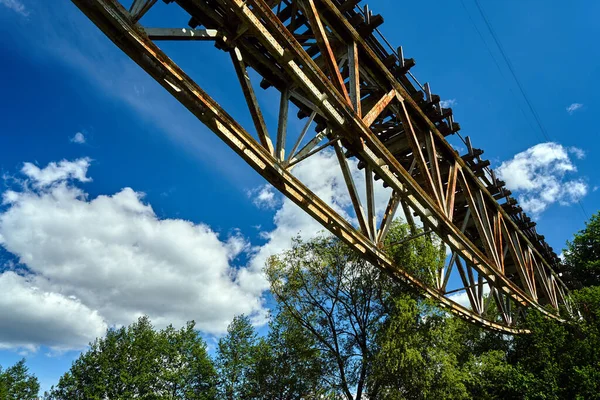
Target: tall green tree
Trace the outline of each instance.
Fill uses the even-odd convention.
[[[378,398],[394,400],[407,399],[465,399],[470,398],[465,384],[466,376],[459,359],[463,344],[454,318],[442,313],[428,302],[406,293],[394,295],[392,309],[386,321],[382,325],[377,335],[378,349],[373,361],[374,367],[369,384],[371,388],[370,393]]]
[[[34,375],[29,373],[24,358],[12,366],[3,371],[0,367],[0,399],[5,400],[29,400],[36,399],[40,388],[38,380]]]
[[[256,357],[257,335],[248,316],[242,315],[234,318],[227,330],[227,335],[219,340],[216,361],[219,377],[218,389],[220,398],[231,400],[246,399],[251,398],[252,388],[250,377],[250,373],[255,362]]]
[[[507,355],[504,351],[498,350],[490,350],[475,354],[470,354],[467,360],[462,366],[461,370],[463,375],[464,383],[470,398],[477,399],[488,399],[492,400],[515,399],[513,400],[529,398],[530,390],[533,379],[533,375],[519,367],[514,365],[507,360]]]
[[[390,329],[390,322],[394,317],[403,318],[405,314],[396,316],[394,312],[406,310],[395,303],[397,297],[404,294],[413,299],[415,295],[386,274],[372,266],[338,239],[331,237],[319,237],[306,242],[296,239],[290,250],[270,260],[266,269],[272,292],[280,307],[312,336],[319,351],[323,368],[323,379],[328,386],[341,396],[349,400],[367,397],[376,399],[387,386],[381,382],[394,374],[383,372],[390,366],[383,359],[377,364],[382,349],[390,349],[390,359],[399,354],[390,348],[400,344],[402,348],[423,345],[413,341],[408,330],[403,331],[403,336],[397,336],[400,330],[381,336],[382,329]],[[385,247],[390,256],[400,265],[427,281],[433,280],[433,272],[442,265],[445,256],[439,241],[426,235],[411,237],[423,231],[411,231],[407,225],[397,221],[391,226]],[[420,318],[414,313],[410,315],[412,325]]]
[[[318,398],[328,392],[322,381],[323,367],[320,362],[321,357],[314,338],[292,317],[284,310],[279,310],[270,322],[268,335],[258,340],[255,351],[255,362],[251,369],[249,378],[252,388],[252,398],[259,399],[285,400]]]
[[[271,259],[266,269],[272,292],[282,308],[306,330],[311,334],[319,351],[323,367],[323,378],[330,387],[349,400],[361,398],[365,391],[374,348],[373,338],[378,319],[383,318],[383,310],[377,299],[380,291],[376,282],[380,282],[380,274],[361,258],[336,239],[331,237],[321,237],[307,242],[296,239],[291,249],[280,256]]]
[[[587,224],[585,229],[575,234],[573,241],[569,242],[566,251],[566,268],[565,280],[573,286],[584,288],[570,292],[576,313],[569,321],[561,322],[548,318],[530,309],[524,322],[532,333],[513,337],[492,335],[463,323],[463,339],[465,343],[466,362],[464,368],[468,372],[467,387],[473,398],[554,399],[600,399],[600,288],[597,277],[599,234],[598,236],[599,219],[597,213]]]
[[[600,287],[594,286],[571,292],[577,310],[582,310],[581,315],[566,323],[548,319],[536,312],[529,313],[527,321],[531,333],[515,337],[512,349],[508,352],[510,362],[522,375],[521,380],[525,383],[524,398],[539,399],[595,399],[600,397]]]
[[[567,242],[567,248],[563,251],[564,257],[564,279],[568,285],[574,288],[578,288],[590,286],[600,286],[600,212],[596,212],[586,224],[584,229],[575,234],[572,241]]]
[[[312,336],[284,311],[279,311],[270,319],[268,335],[259,338],[249,318],[243,315],[235,318],[229,326],[227,335],[219,341],[216,357],[216,363],[219,376],[219,397],[226,399],[255,399],[284,400],[317,398],[327,392],[322,385],[322,366],[320,362],[319,352]]]
[[[207,400],[216,398],[216,373],[206,350],[206,345],[194,329],[195,325],[192,321],[178,331],[171,326],[156,332],[147,316],[142,318],[128,327],[108,330],[106,336],[98,339],[91,344],[90,349],[75,360],[71,368],[59,381],[56,387],[51,389],[50,399],[125,399],[132,398],[155,399],[190,399]]]

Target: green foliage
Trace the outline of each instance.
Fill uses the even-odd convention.
[[[498,350],[489,350],[478,355],[470,354],[468,361],[463,365],[464,382],[471,398],[478,399],[518,399],[523,398],[528,382],[532,380],[531,374],[521,370],[507,361],[506,357],[506,353]]]
[[[567,344],[567,327],[563,324],[549,320],[536,312],[531,312],[527,319],[528,326],[532,334],[515,336],[514,351],[511,355],[512,362],[522,370],[531,374],[533,378],[528,381],[526,398],[540,399],[545,398],[557,398],[560,386],[560,364],[563,358],[570,355],[563,353]]]
[[[266,269],[272,292],[282,309],[313,337],[321,358],[323,378],[335,393],[348,399],[360,398],[365,393],[368,398],[413,398],[417,393],[425,398],[465,398],[467,389],[460,382],[455,355],[445,350],[445,345],[449,343],[448,332],[444,330],[444,316],[437,309],[418,299],[397,282],[372,266],[337,239],[329,237],[320,237],[307,242],[297,239],[291,250],[271,260]],[[412,232],[406,224],[396,221],[391,226],[385,248],[394,261],[430,284],[445,258],[444,248],[438,239],[427,234],[414,238],[423,231],[419,230]],[[437,365],[436,370],[428,367],[433,363]]]
[[[406,294],[394,296],[392,312],[378,334],[379,350],[375,358],[374,369],[370,384],[370,394],[376,398],[395,399],[469,399],[464,382],[465,376],[458,363],[458,355],[462,345],[456,327],[451,318],[440,313],[427,302]]]
[[[91,348],[76,360],[69,371],[60,380],[56,388],[51,390],[50,399],[127,399],[131,398],[152,399],[190,399],[207,400],[216,398],[216,373],[206,350],[206,345],[194,329],[194,322],[189,322],[186,327],[176,330],[171,326],[161,331],[155,331],[148,317],[141,317],[138,321],[127,327],[107,331],[106,337],[98,339],[91,344]]]
[[[567,242],[567,247],[563,252],[565,259],[565,274],[564,279],[567,284],[574,288],[578,288],[590,286],[600,286],[600,212],[596,212],[586,224],[584,229],[575,234],[572,241]]]
[[[257,341],[256,333],[248,317],[243,315],[235,317],[229,326],[227,335],[221,339],[218,344],[218,352],[216,360],[216,364],[219,374],[219,382],[218,387],[219,393],[219,397],[225,399],[249,399],[251,394],[250,375],[251,368],[255,361]]]
[[[258,336],[248,316],[236,317],[219,343],[214,369],[202,341],[193,329],[193,323],[178,331],[170,327],[158,333],[145,317],[129,327],[110,331],[75,362],[49,397],[59,399],[249,399],[391,399],[600,399],[600,286],[594,285],[598,276],[598,229],[600,225],[598,213],[569,245],[567,279],[573,277],[583,289],[572,292],[572,302],[581,315],[566,324],[548,319],[533,310],[522,317],[532,333],[514,337],[484,330],[448,314],[372,266],[336,238],[320,237],[309,241],[295,240],[291,249],[269,260],[265,270],[276,304],[266,337]],[[407,225],[397,221],[392,224],[384,249],[395,262],[430,285],[445,258],[444,248],[437,238],[419,230],[411,231]],[[22,377],[12,381],[30,380],[22,362],[9,375]],[[29,397],[7,397],[6,370],[0,377],[0,399]]]
[[[584,317],[567,323],[563,323],[548,319],[537,312],[530,311],[525,321],[532,333],[513,337],[493,337],[490,341],[490,333],[473,334],[478,328],[465,328],[462,338],[471,337],[468,341],[469,345],[465,348],[468,359],[465,364],[468,379],[466,385],[473,398],[550,399],[589,399],[600,398],[600,326],[598,318],[600,314],[600,287],[591,287],[572,293],[574,303],[581,309],[585,309]]]
[[[266,269],[276,301],[315,340],[323,366],[322,377],[338,396],[352,399],[362,383],[368,398],[380,399],[585,399],[600,398],[600,287],[589,287],[573,294],[573,301],[583,317],[568,324],[547,319],[532,311],[524,318],[533,333],[514,337],[486,331],[448,315],[373,269],[335,238],[320,238],[307,242],[296,241],[292,249],[270,262]],[[430,284],[445,257],[441,243],[427,234],[414,238],[420,231],[411,232],[407,225],[395,221],[384,248],[396,263]],[[598,259],[592,250],[596,242],[580,238],[590,236],[592,221],[585,234],[579,233],[573,243],[587,243],[578,252],[572,251],[571,261],[577,253],[589,284],[592,270]],[[362,326],[358,315],[369,315]],[[363,371],[364,382],[358,379]]]
[[[23,359],[12,366],[3,371],[0,367],[0,399],[5,400],[27,400],[36,399],[40,388],[38,380],[34,375],[28,373],[28,369],[25,364],[25,360]]]
[[[309,333],[298,324],[296,320],[284,311],[280,311],[270,323],[269,336],[260,339],[256,347],[255,357],[255,363],[250,373],[250,381],[253,388],[252,398],[261,399],[292,399],[315,398],[325,393],[326,389],[322,387],[322,367],[320,363],[320,354],[314,339]]]
[[[382,297],[385,292],[382,287],[389,283],[389,279],[371,266],[337,239],[330,237],[320,237],[307,242],[295,240],[292,249],[277,257],[271,259],[266,269],[266,273],[271,285],[271,290],[282,309],[312,336],[319,353],[323,369],[323,379],[331,389],[348,399],[359,398],[363,395],[376,345],[374,341],[375,331],[385,313]]]
[[[314,339],[285,312],[280,312],[271,320],[269,333],[266,337],[258,338],[249,318],[243,315],[236,317],[228,327],[228,334],[219,341],[216,363],[219,374],[219,398],[228,399],[267,399],[280,400],[310,398],[316,398],[326,391],[320,386],[322,369],[318,352]]]
[[[411,230],[409,225],[399,220],[392,221],[392,223],[385,241],[385,248],[387,252],[397,265],[416,276],[422,281],[432,286],[438,269],[443,266],[445,259],[445,247],[439,238],[432,234],[424,233],[423,228]]]
[[[583,319],[578,320],[581,323],[586,323],[590,326],[597,326],[600,321],[600,286],[594,286],[581,289],[572,293],[572,299],[575,305],[575,309],[580,313]]]

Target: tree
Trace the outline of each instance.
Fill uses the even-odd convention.
[[[584,229],[575,234],[572,241],[567,242],[567,247],[563,252],[565,258],[564,263],[564,279],[567,284],[573,288],[578,288],[590,286],[600,286],[600,212],[596,212],[586,224]]]
[[[251,369],[249,378],[252,388],[252,398],[263,399],[283,400],[317,398],[325,394],[328,390],[322,386],[322,366],[320,362],[320,354],[313,337],[292,317],[284,310],[280,310],[269,323],[269,332],[266,338],[259,339],[255,352],[255,363]]]
[[[446,258],[445,253],[446,247],[438,237],[430,233],[426,235],[423,228],[411,228],[408,224],[404,223],[400,220],[394,220],[390,228],[384,244],[384,248],[388,254],[395,262],[398,265],[415,276],[428,285],[433,285],[436,278],[437,271],[443,266]]]
[[[219,378],[219,397],[229,399],[261,399],[286,400],[308,398],[317,398],[326,391],[322,386],[320,358],[312,337],[292,318],[284,311],[276,313],[269,323],[269,332],[267,336],[258,338],[249,318],[243,315],[234,318],[228,329],[228,334],[219,341],[216,362]]]
[[[168,367],[163,370],[163,392],[168,393],[168,398],[200,399],[205,400],[216,398],[216,380],[217,376],[212,362],[207,353],[205,344],[198,336],[193,323],[188,323],[185,329],[175,330],[172,326],[168,326],[162,333],[161,339],[166,350],[163,363]]]
[[[556,399],[587,399],[600,398],[600,287],[598,283],[598,256],[600,248],[600,226],[598,213],[592,217],[584,230],[577,233],[565,252],[566,263],[565,280],[573,286],[584,288],[571,291],[571,299],[577,312],[570,321],[562,322],[547,318],[534,310],[528,310],[524,323],[532,333],[512,337],[484,332],[480,329],[463,323],[461,342],[466,343],[464,355],[460,357],[467,373],[466,387],[473,398]]]
[[[304,242],[297,238],[293,244],[292,249],[270,260],[265,270],[274,296],[281,308],[312,336],[322,361],[323,369],[323,381],[346,399],[376,398],[384,385],[376,383],[374,372],[375,361],[385,344],[377,338],[381,330],[385,329],[396,310],[394,299],[404,293],[413,293],[381,271],[372,266],[338,239],[331,237],[319,237],[310,241]],[[406,224],[397,221],[392,224],[385,247],[389,254],[397,263],[425,280],[432,279],[433,273],[444,262],[444,254],[438,240],[424,235],[406,240],[412,235],[423,231],[412,232]],[[379,363],[377,375],[384,377],[385,363]],[[395,337],[395,340],[411,343],[409,336]],[[413,324],[418,318],[413,314]]]
[[[468,360],[463,367],[463,374],[465,385],[471,398],[478,399],[520,399],[527,398],[528,388],[529,384],[533,381],[533,375],[508,362],[506,353],[499,350],[491,350],[478,354],[471,354]]]
[[[28,373],[28,369],[25,364],[25,360],[22,359],[12,366],[3,371],[0,369],[0,399],[13,400],[27,400],[36,399],[40,388],[38,380],[33,374]]]
[[[216,398],[216,373],[206,350],[206,345],[194,329],[194,322],[190,322],[178,331],[171,326],[161,331],[155,331],[148,317],[141,317],[138,321],[126,328],[108,330],[105,338],[98,339],[91,344],[91,348],[77,359],[67,373],[61,377],[56,388],[51,388],[50,399],[100,399],[111,398],[178,399],[182,398],[189,399],[207,400]]]
[[[373,351],[373,330],[377,325],[377,321],[383,317],[383,309],[377,305],[378,287],[372,283],[378,282],[380,273],[374,269],[355,253],[351,251],[337,239],[330,237],[321,237],[307,242],[295,240],[291,249],[280,256],[271,259],[266,269],[272,292],[283,310],[293,318],[311,334],[319,351],[323,365],[323,378],[328,386],[335,390],[349,400],[361,398],[364,391]]]
[[[378,350],[373,361],[373,372],[369,384],[371,388],[370,393],[377,394],[379,398],[394,400],[407,399],[465,399],[469,397],[465,383],[466,376],[458,360],[463,346],[455,318],[440,312],[433,304],[406,293],[398,293],[393,298],[393,307],[387,319],[377,334]]]
[[[524,374],[528,374],[526,398],[555,399],[591,399],[600,397],[600,306],[600,286],[594,286],[571,292],[576,309],[581,310],[582,318],[577,317],[567,323],[563,323],[548,319],[536,312],[531,312],[528,316],[527,321],[531,334],[521,335],[515,338],[513,351],[509,353],[510,361]]]
[[[227,335],[219,340],[216,361],[219,377],[219,382],[218,386],[220,398],[233,400],[250,398],[251,394],[251,388],[249,375],[255,361],[255,357],[257,341],[257,336],[249,318],[244,315],[234,317],[227,330]]]
[[[570,355],[567,359],[574,363],[569,368],[571,372],[567,379],[573,390],[569,395],[573,398],[600,398],[600,286],[591,286],[572,293],[576,309],[581,313],[582,319],[577,319],[577,323],[573,325],[575,334],[569,340],[571,346]]]

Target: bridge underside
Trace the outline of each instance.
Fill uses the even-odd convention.
[[[421,86],[409,71],[415,62],[396,50],[386,48],[376,34],[383,19],[366,9],[357,8],[358,0],[165,0],[166,5],[153,0],[134,0],[127,9],[116,0],[72,0],[76,5],[121,49],[278,190],[372,263],[462,318],[491,329],[509,333],[524,333],[518,323],[523,310],[533,307],[551,318],[560,319],[559,310],[571,311],[566,289],[553,269],[559,261],[530,220],[480,157],[482,152],[466,141],[468,152],[461,157],[445,138],[459,130],[451,109],[443,107],[427,85]],[[247,129],[234,119],[157,46],[160,41],[211,41],[218,51],[228,52],[233,66],[231,77],[238,83],[251,117]],[[436,235],[450,250],[445,264],[429,277],[408,273],[408,266],[396,265],[389,254],[390,242],[385,240],[391,223],[397,213],[403,215],[416,235]],[[342,215],[313,193],[292,172],[298,164],[320,152],[335,154],[352,205],[351,212]],[[262,93],[279,93],[277,131],[269,132],[259,100]],[[142,26],[148,16],[162,7],[178,7],[178,16],[171,27]],[[385,209],[376,209],[375,192],[385,187],[390,196]],[[457,292],[467,294],[468,307],[455,302]],[[252,84],[258,75],[260,89]],[[189,43],[190,53],[199,44]],[[211,63],[205,57],[197,62]]]

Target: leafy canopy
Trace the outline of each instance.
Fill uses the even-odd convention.
[[[572,241],[567,242],[567,247],[563,252],[564,256],[565,280],[571,287],[578,288],[592,286],[600,286],[600,212],[596,212],[586,224],[584,229],[575,234]]]
[[[36,399],[40,388],[38,380],[34,375],[29,373],[24,358],[12,366],[3,371],[0,367],[0,399],[5,400],[27,400]]]
[[[205,400],[216,399],[216,373],[206,350],[206,345],[195,330],[192,321],[178,331],[171,326],[159,331],[154,330],[148,317],[142,317],[128,327],[108,330],[106,336],[93,342],[89,350],[81,355],[73,364],[71,368],[59,381],[58,385],[52,389],[49,398],[54,399],[123,399],[132,398],[155,399],[190,399]]]

